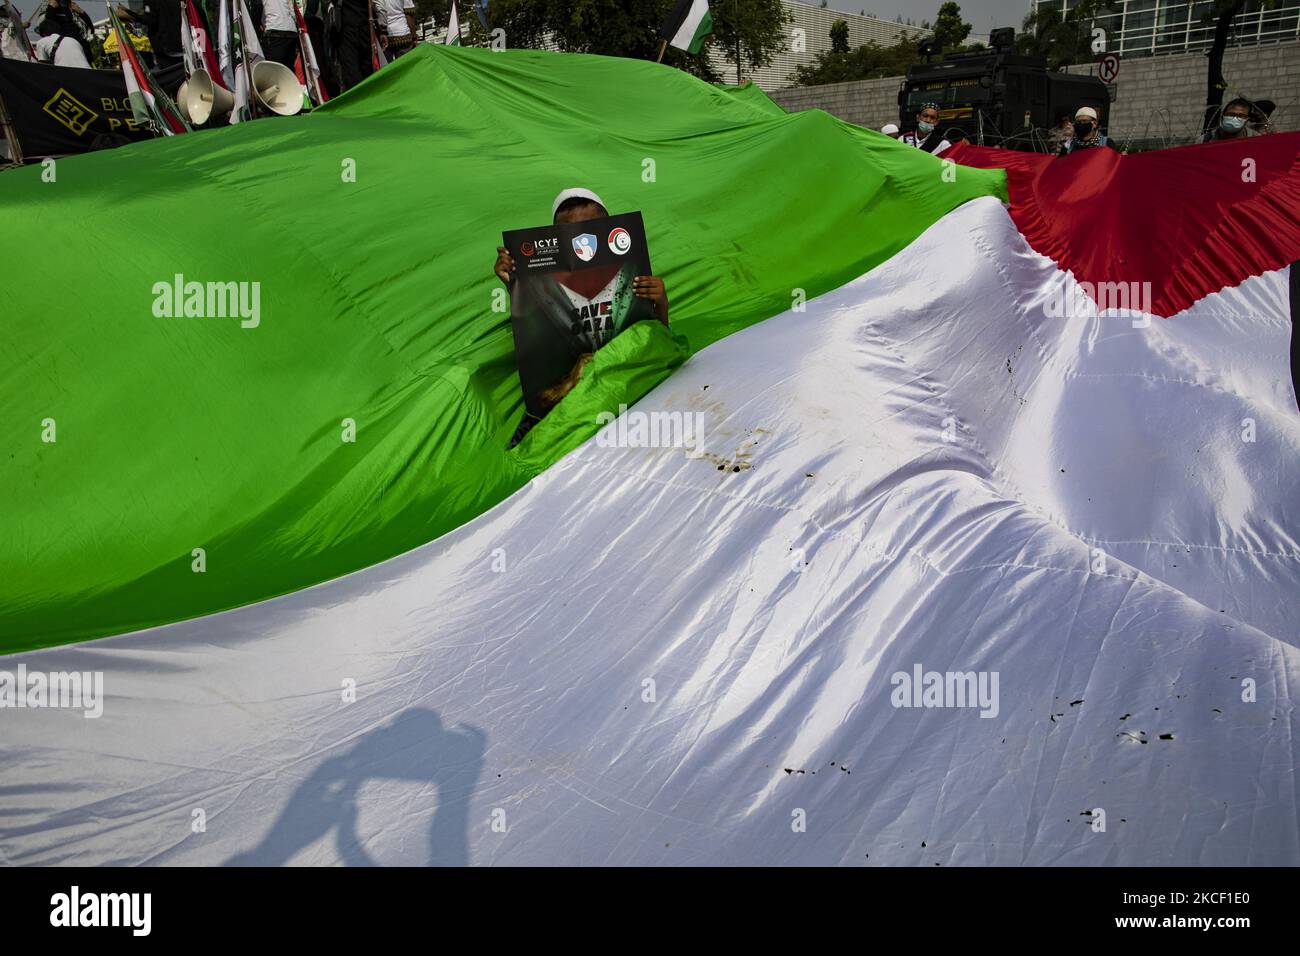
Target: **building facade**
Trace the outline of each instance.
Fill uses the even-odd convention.
[[[793,86],[792,76],[797,66],[814,64],[818,53],[831,50],[830,29],[835,20],[845,20],[849,30],[849,44],[851,48],[871,44],[887,47],[896,44],[902,38],[928,35],[929,30],[883,19],[786,0],[783,5],[793,21],[785,25],[786,49],[774,57],[770,65],[757,69],[743,63],[740,72],[741,81],[753,81],[761,88],[768,91]],[[736,82],[736,65],[727,61],[715,45],[710,59],[726,83]],[[979,38],[971,37],[968,42],[976,42]]]
[[[1107,51],[1128,57],[1167,54],[1204,53],[1213,42],[1214,26],[1201,21],[1214,5],[1211,0],[1111,0],[1108,11],[1095,18],[1094,24],[1107,32]],[[1259,0],[1249,0],[1235,19],[1228,47],[1251,46],[1300,40],[1300,0],[1275,0],[1272,9],[1265,9]],[[1034,9],[1053,9],[1063,13],[1077,5],[1078,0],[1034,0]]]

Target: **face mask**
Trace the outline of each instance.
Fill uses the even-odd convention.
[[[1091,134],[1093,127],[1091,123],[1085,122],[1076,122],[1073,124],[1074,136],[1079,139],[1085,139]]]
[[[1225,130],[1234,132],[1242,129],[1245,124],[1245,118],[1236,116],[1224,116],[1221,121],[1221,125]]]
[[[934,125],[923,121],[918,121],[917,128],[918,133],[929,134],[935,128]]]

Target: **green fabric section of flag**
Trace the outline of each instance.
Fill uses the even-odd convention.
[[[1004,173],[962,168],[951,183],[937,158],[814,111],[786,115],[754,88],[724,91],[655,63],[615,58],[423,45],[309,116],[244,124],[61,159],[56,194],[35,167],[6,173],[0,218],[39,225],[40,240],[6,247],[7,274],[47,279],[4,284],[0,330],[0,483],[6,495],[0,529],[0,653],[85,639],[188,618],[278,595],[365,567],[432,540],[501,501],[595,431],[596,412],[634,401],[687,355],[703,346],[850,280],[900,250],[943,214],[977,195],[1005,196]],[[590,376],[512,453],[505,448],[523,410],[503,287],[490,273],[501,231],[545,223],[555,194],[576,184],[597,190],[613,212],[643,211],[655,270],[668,285],[673,330],[635,327],[596,356]],[[169,316],[163,291],[182,282],[236,283],[247,318]]]

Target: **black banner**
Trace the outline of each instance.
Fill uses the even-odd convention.
[[[15,128],[22,153],[27,161],[48,156],[62,156],[118,146],[129,142],[151,138],[153,134],[135,121],[128,98],[124,78],[120,71],[64,67],[0,58],[0,93]],[[172,77],[179,87],[184,71],[179,78]]]
[[[780,928],[773,919],[737,917],[737,912],[794,912],[804,905],[826,915],[827,937],[912,940],[925,951],[1014,945],[1030,947],[1063,940],[1076,944],[1126,940],[1130,949],[1185,947],[1195,937],[1221,950],[1240,951],[1280,939],[1292,922],[1294,869],[1184,868],[1119,869],[931,867],[886,869],[856,868],[839,870],[709,869],[726,862],[694,857],[701,868],[504,870],[476,867],[445,872],[406,869],[68,868],[0,867],[5,943],[17,954],[27,945],[110,946],[154,939],[161,945],[288,945],[295,949],[369,946],[401,929],[415,940],[446,938],[446,928],[490,927],[494,945],[537,944],[537,927],[555,919],[557,899],[580,899],[598,932],[650,922],[666,935],[683,932],[735,948],[751,940],[766,944]],[[716,892],[721,879],[728,887],[725,903]]]
[[[512,325],[525,405],[530,414],[540,419],[556,403],[584,359],[634,322],[655,317],[651,301],[634,296],[633,278],[652,274],[641,214],[635,212],[609,217],[502,233],[504,245],[517,266],[510,288]]]

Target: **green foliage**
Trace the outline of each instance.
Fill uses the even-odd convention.
[[[842,53],[848,53],[850,49],[849,42],[849,29],[846,20],[838,19],[832,25],[829,32],[833,52]]]
[[[831,28],[832,49],[818,54],[813,64],[797,67],[791,78],[796,85],[807,86],[904,75],[910,66],[923,61],[918,51],[918,43],[924,36],[902,39],[894,45],[886,47],[871,43],[849,50],[846,24],[841,44],[837,40],[836,27],[844,21],[836,21]],[[945,1],[939,9],[934,36],[944,42],[944,53],[970,49],[983,49],[983,44],[960,45],[972,29],[970,25],[961,21],[959,4]]]
[[[1065,66],[1097,60],[1098,54],[1093,51],[1092,21],[1099,15],[1114,12],[1106,0],[1082,0],[1063,17],[1060,10],[1041,7],[1027,15],[1023,23],[1021,32],[1016,39],[1017,48],[1021,53],[1040,56],[1047,60],[1049,69],[1058,70]]]
[[[972,28],[971,24],[962,21],[960,5],[949,0],[941,5],[934,25],[933,34],[936,40],[945,48],[958,48],[970,33]]]
[[[660,45],[659,30],[674,5],[674,0],[493,0],[490,6],[490,26],[504,30],[508,48],[539,48],[549,43],[563,51],[652,59],[658,55]],[[709,50],[718,50],[733,65],[739,53],[745,68],[765,66],[785,47],[783,25],[791,20],[779,0],[722,0],[711,5],[713,31],[696,56],[669,46],[662,61],[710,81],[723,79],[709,62]],[[471,11],[468,19],[476,20]]]

